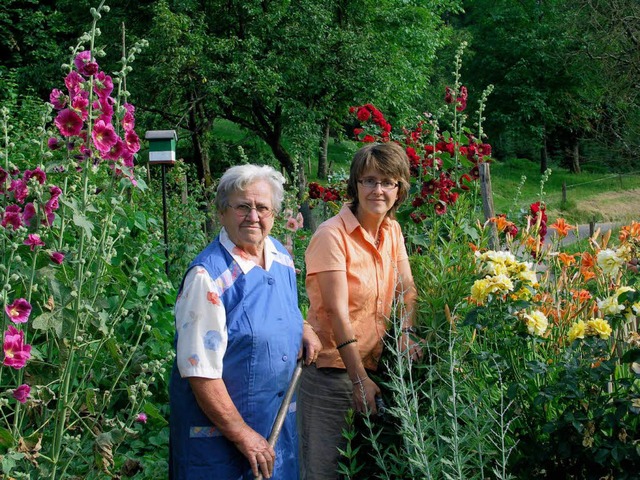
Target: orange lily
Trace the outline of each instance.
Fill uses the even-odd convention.
[[[562,238],[566,237],[569,231],[577,228],[566,223],[566,221],[562,218],[558,218],[555,223],[554,223],[548,227],[555,229],[558,235]]]

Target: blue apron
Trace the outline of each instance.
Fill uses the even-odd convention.
[[[226,311],[228,343],[223,362],[223,379],[231,399],[246,423],[264,437],[268,437],[295,367],[302,336],[302,317],[298,307],[295,272],[289,254],[279,242],[272,240],[278,251],[269,271],[255,266],[245,275],[217,237],[192,263],[190,267],[203,266],[221,290],[220,298]],[[170,478],[178,480],[252,480],[253,476],[248,461],[231,442],[221,435],[198,406],[187,378],[181,378],[174,360],[170,385]],[[294,397],[275,447],[276,457],[272,479],[277,480],[298,480],[298,454],[295,405]]]

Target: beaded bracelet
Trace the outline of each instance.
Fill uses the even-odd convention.
[[[336,349],[338,350],[349,344],[356,342],[357,342],[357,338],[353,338],[345,341],[337,345]]]

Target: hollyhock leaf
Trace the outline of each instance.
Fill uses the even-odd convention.
[[[57,337],[61,339],[62,335],[63,319],[55,313],[51,312],[43,312],[42,314],[32,320],[30,324],[35,330],[54,331]]]
[[[74,211],[73,216],[73,221],[75,225],[83,229],[88,237],[92,239],[92,231],[94,226],[87,218],[78,211]]]

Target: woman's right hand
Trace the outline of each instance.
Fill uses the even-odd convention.
[[[355,409],[357,412],[364,413],[368,412],[373,415],[377,414],[377,407],[375,403],[375,398],[381,393],[380,389],[375,382],[368,377],[359,382],[353,383],[353,400]]]
[[[275,451],[264,437],[248,426],[246,427],[234,443],[239,450],[249,461],[254,477],[258,477],[260,472],[264,478],[271,478],[273,471],[275,460]]]

